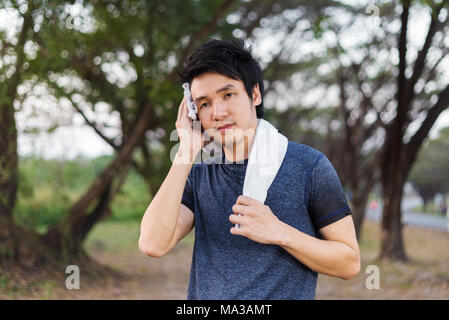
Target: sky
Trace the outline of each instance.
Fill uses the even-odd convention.
[[[44,97],[39,99],[33,98],[29,101],[25,101],[21,109],[16,114],[17,125],[20,133],[18,139],[18,151],[20,156],[39,155],[45,158],[72,159],[78,156],[90,157],[91,158],[113,153],[113,149],[96,134],[92,128],[86,125],[80,115],[75,113],[70,106],[58,105],[56,101]],[[29,115],[33,112],[33,108],[40,105],[41,110],[47,108],[48,115],[52,113],[52,108],[58,110],[61,115],[64,125],[56,129],[50,133],[43,132],[38,134],[31,134],[23,132],[26,124],[30,124]],[[107,106],[102,106],[101,111],[97,114],[91,114],[92,119],[100,119],[113,126],[118,126],[119,124],[117,115],[111,113]],[[10,12],[0,9],[0,29],[11,28],[18,24],[17,18],[13,17]],[[445,110],[440,116],[432,128],[430,135],[431,138],[435,137],[439,129],[449,125],[449,110]],[[412,40],[418,43],[424,39],[426,28],[421,27],[429,22],[423,21],[414,25],[415,30],[410,30],[413,35]],[[254,50],[260,57],[264,56],[263,52],[276,45],[276,41],[267,40]],[[41,124],[47,121],[44,113],[43,118],[37,117],[34,121]],[[115,138],[116,133],[113,129],[108,131],[109,137]],[[51,122],[47,125],[51,126]],[[26,90],[26,87],[21,89]]]

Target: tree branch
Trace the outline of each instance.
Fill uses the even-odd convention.
[[[187,57],[191,52],[194,47],[200,39],[209,34],[216,28],[218,20],[225,16],[236,2],[236,0],[224,0],[212,18],[210,22],[205,25],[194,34],[192,36],[189,40],[188,44],[182,52],[180,56],[180,61],[185,61]]]
[[[412,75],[410,79],[406,81],[405,91],[404,94],[406,98],[404,102],[404,105],[408,106],[414,97],[415,93],[414,88],[418,80],[421,76],[424,69],[425,65],[426,58],[432,43],[432,41],[437,31],[441,28],[443,24],[438,20],[438,16],[442,8],[443,2],[436,10],[432,12],[431,16],[432,16],[431,22],[428,30],[425,42],[422,48],[419,52],[415,62]]]
[[[250,38],[255,28],[259,26],[261,19],[267,16],[272,10],[273,5],[278,1],[275,0],[271,0],[268,4],[263,7],[257,16],[257,18],[250,24],[244,28],[244,30],[246,34],[246,38]]]
[[[436,102],[434,106],[430,108],[425,119],[422,123],[420,127],[415,133],[410,140],[406,145],[406,152],[405,159],[414,159],[421,145],[428,134],[439,115],[447,108],[449,107],[449,84],[439,95],[438,101]],[[413,163],[413,161],[410,162]]]
[[[27,37],[29,30],[33,28],[32,11],[31,6],[23,17],[24,20],[22,26],[18,39],[18,42],[16,46],[16,52],[17,56],[15,66],[15,71],[7,87],[7,91],[6,94],[13,102],[17,93],[17,88],[22,78],[23,65],[25,60],[25,55],[24,48]]]
[[[399,60],[399,74],[397,80],[397,93],[398,109],[397,113],[398,115],[396,119],[400,120],[404,112],[403,108],[406,108],[404,96],[406,92],[405,88],[406,80],[405,72],[406,66],[407,40],[407,35],[409,12],[410,0],[403,0],[403,10],[401,16],[401,29],[398,42]],[[401,122],[398,126],[402,126]]]

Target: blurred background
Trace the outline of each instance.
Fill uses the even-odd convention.
[[[149,258],[140,253],[137,246],[140,220],[171,166],[170,151],[177,141],[170,141],[182,93],[177,71],[194,48],[211,38],[238,38],[245,41],[263,68],[265,80],[265,117],[291,140],[309,145],[326,154],[336,169],[350,202],[362,255],[362,270],[356,278],[346,281],[319,275],[316,299],[449,299],[449,241],[447,209],[449,186],[449,1],[391,1],[207,0],[162,1],[128,0],[106,1],[0,0],[0,299],[185,299],[194,237],[192,232],[166,256],[160,259]],[[67,265],[77,265],[80,270],[80,290],[66,289]],[[373,288],[373,280],[372,265],[378,267],[379,285]]]

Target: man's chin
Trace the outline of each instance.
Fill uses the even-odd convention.
[[[221,133],[217,132],[214,134],[212,139],[217,143],[221,144],[224,148],[225,147],[229,148],[236,144],[240,143],[250,132],[251,131],[246,132],[238,129],[233,129],[235,130],[228,130],[224,133]]]
[[[241,142],[241,138],[242,137],[229,134],[222,138],[221,143],[222,146],[228,148],[232,148],[236,145],[237,145]]]

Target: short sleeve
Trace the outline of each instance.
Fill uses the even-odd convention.
[[[350,208],[347,201],[344,191],[336,171],[331,163],[325,155],[323,155],[312,169],[310,180],[309,209],[312,221],[315,227],[319,229],[337,221],[342,218],[351,214]]]
[[[194,211],[194,196],[193,189],[194,191],[193,184],[194,181],[193,178],[194,165],[191,169],[186,182],[182,198],[181,203],[188,207],[193,213]]]

